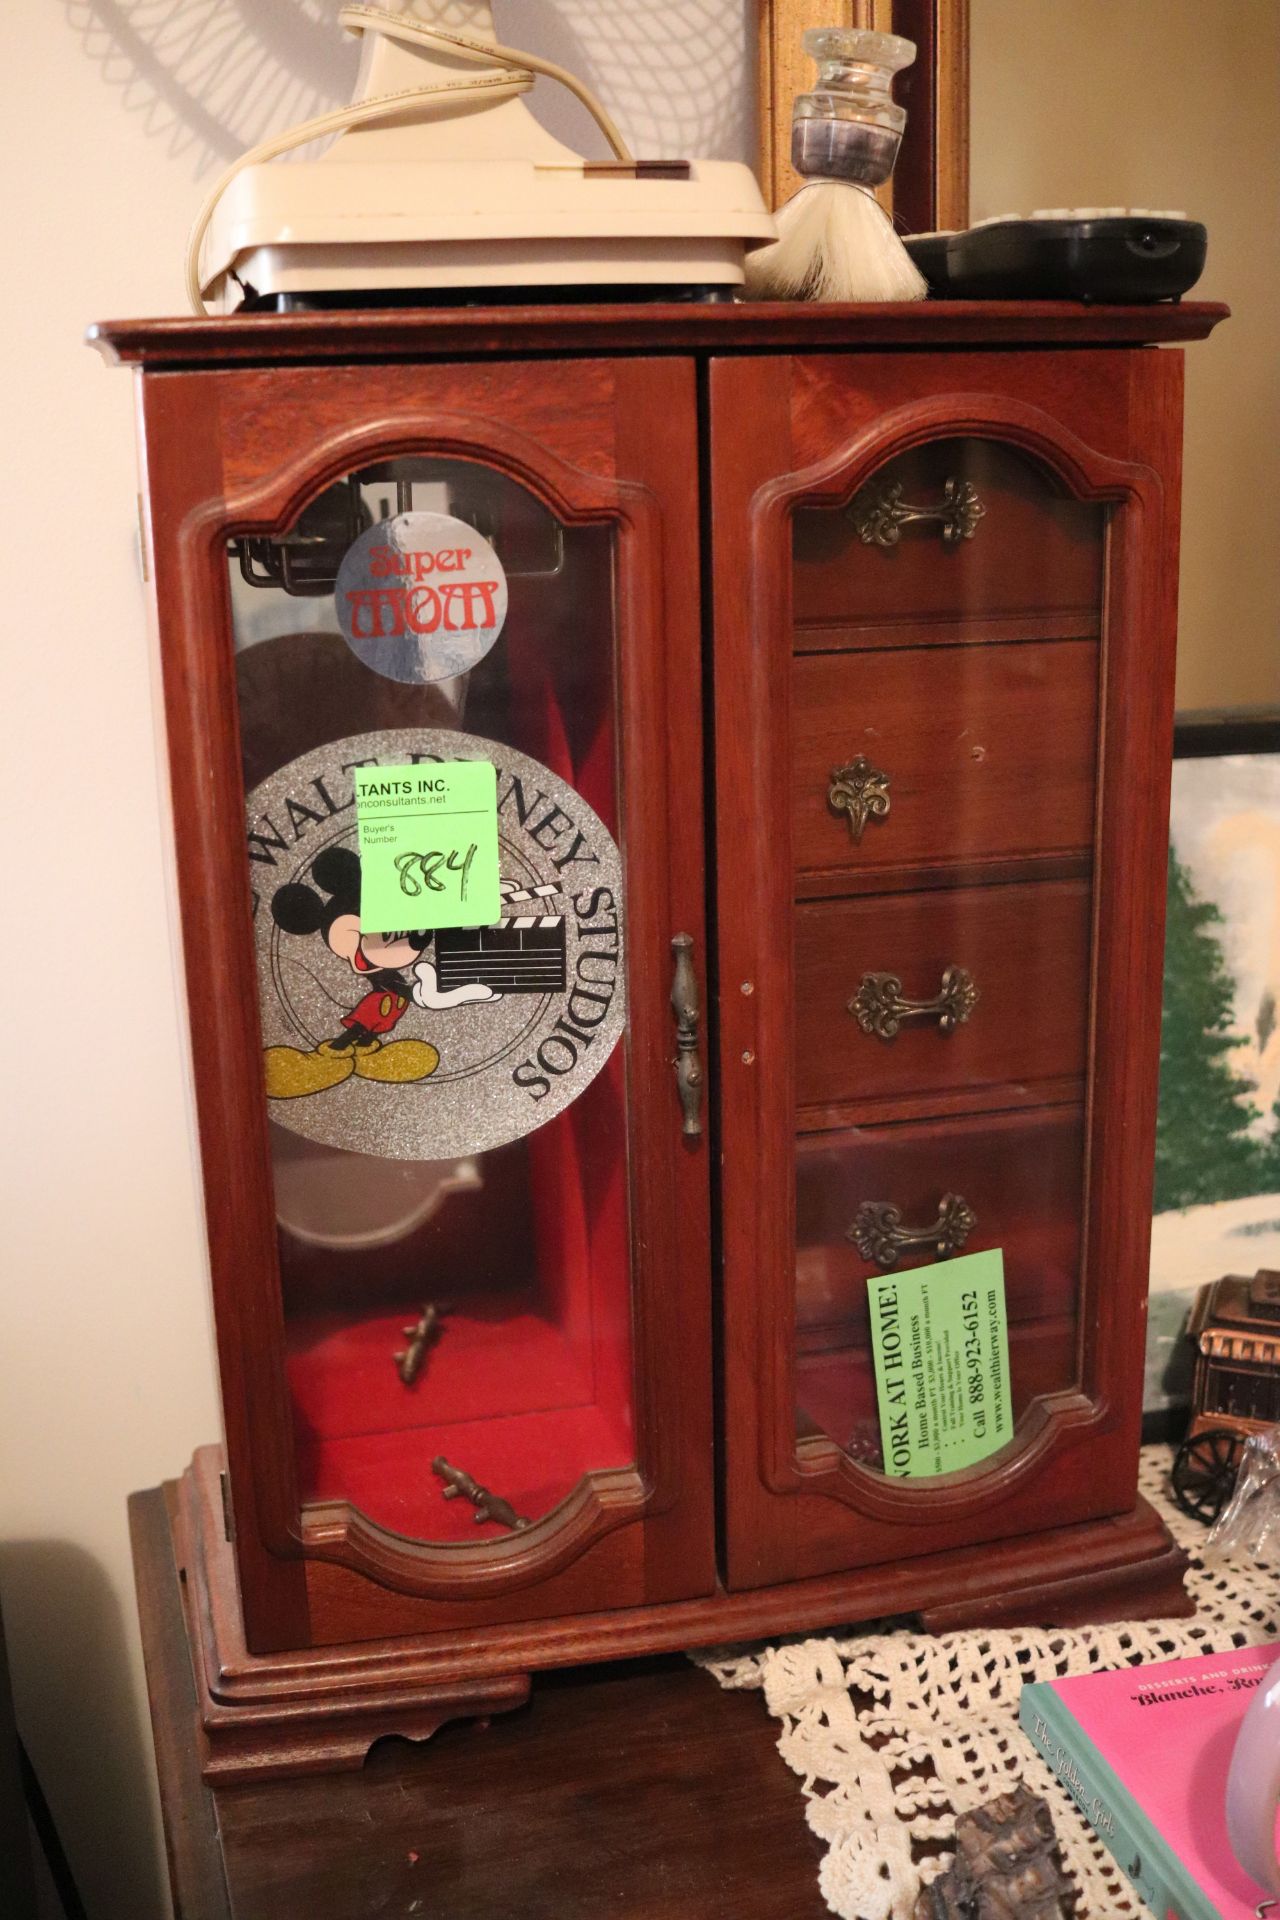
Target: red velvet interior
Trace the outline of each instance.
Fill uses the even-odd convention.
[[[480,1483],[510,1502],[519,1514],[533,1520],[551,1511],[577,1482],[585,1468],[629,1464],[633,1448],[613,1429],[601,1408],[587,1405],[463,1424],[376,1433],[299,1448],[313,1486],[312,1499],[324,1497],[325,1488],[342,1493],[355,1507],[391,1530],[420,1541],[442,1542],[509,1536],[506,1528],[494,1522],[477,1525],[474,1508],[464,1499],[444,1500],[441,1481],[430,1470],[437,1453],[462,1466]]]
[[[421,1539],[474,1539],[479,1531],[466,1502],[444,1501],[430,1462],[440,1452],[530,1518],[540,1518],[569,1493],[586,1471],[628,1465],[636,1458],[632,1419],[628,1233],[621,1151],[623,1064],[620,1049],[578,1102],[528,1139],[528,1211],[509,1221],[507,1285],[494,1287],[471,1270],[468,1235],[450,1236],[449,1213],[475,1207],[474,1195],[446,1199],[420,1257],[428,1280],[399,1307],[375,1296],[357,1304],[358,1275],[346,1279],[347,1304],[303,1290],[286,1319],[289,1379],[294,1406],[299,1480],[304,1502],[345,1498],[378,1523]],[[426,1296],[447,1307],[416,1383],[406,1388],[393,1359]],[[488,1155],[476,1159],[483,1180]]]
[[[446,1314],[414,1383],[406,1387],[392,1357],[406,1346],[404,1313],[380,1313],[357,1321],[339,1312],[310,1315],[291,1324],[289,1370],[299,1430],[332,1441],[439,1425],[455,1426],[500,1417],[584,1404],[593,1398],[590,1378],[560,1330],[534,1312],[526,1299],[481,1296]]]
[[[541,1516],[569,1492],[585,1469],[624,1465],[634,1456],[626,1407],[601,1408],[594,1402],[591,1377],[565,1333],[519,1298],[477,1297],[446,1316],[416,1382],[406,1388],[392,1358],[403,1345],[404,1315],[380,1313],[356,1321],[341,1313],[311,1313],[290,1322],[289,1373],[296,1413],[299,1469],[306,1500],[345,1498],[383,1525],[418,1539],[470,1539],[480,1533],[468,1502],[446,1499],[430,1463],[440,1453],[531,1518]]]
[[[282,1235],[289,1375],[295,1414],[299,1479],[304,1502],[344,1498],[380,1524],[414,1538],[446,1542],[500,1534],[500,1526],[478,1526],[469,1502],[445,1499],[430,1462],[441,1453],[531,1519],[548,1513],[589,1472],[633,1463],[631,1319],[624,1048],[618,1047],[604,1070],[568,1109],[516,1147],[476,1156],[482,1189],[448,1199],[421,1234],[353,1262],[302,1251]],[[570,782],[617,834],[612,654],[606,618],[584,642],[583,608],[607,606],[612,590],[608,533],[588,528],[567,536],[565,576],[515,581],[499,673],[476,672],[468,706],[467,727],[529,752]],[[450,1307],[414,1387],[401,1382],[393,1357],[426,1298]]]

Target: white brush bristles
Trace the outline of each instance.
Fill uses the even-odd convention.
[[[814,181],[797,192],[776,214],[779,239],[746,257],[746,289],[750,298],[861,302],[912,301],[926,297],[927,284],[911,260],[882,208],[869,191],[845,182]]]

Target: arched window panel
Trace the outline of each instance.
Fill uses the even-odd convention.
[[[535,493],[495,466],[422,453],[374,461],[323,486],[284,530],[237,533],[227,541],[263,1049],[298,1486],[304,1508],[346,1504],[390,1532],[428,1543],[492,1543],[552,1513],[584,1478],[635,1462],[623,945],[625,916],[615,725],[614,527],[563,523]],[[501,909],[492,925],[430,928],[371,928],[363,917],[354,771],[476,759],[495,766]]]
[[[800,507],[793,516],[792,706],[794,733],[796,1137],[795,1358],[797,1434],[825,1436],[871,1474],[886,1470],[873,1354],[869,1282],[929,1265],[945,1289],[947,1261],[998,1249],[1004,1273],[1013,1426],[1043,1398],[1079,1384],[1095,797],[1107,505],[1074,498],[1043,463],[1009,443],[977,436],[928,439],[877,467],[843,505]]]

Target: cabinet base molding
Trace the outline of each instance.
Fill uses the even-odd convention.
[[[452,1719],[487,1717],[527,1703],[533,1671],[840,1626],[911,1613],[930,1631],[1029,1624],[1063,1626],[1191,1614],[1195,1609],[1182,1584],[1188,1559],[1144,1500],[1130,1513],[1024,1537],[795,1583],[632,1608],[448,1633],[424,1634],[255,1655],[245,1645],[232,1549],[226,1537],[220,1487],[221,1453],[201,1448],[179,1485],[169,1486],[198,1703],[198,1736],[204,1775],[226,1783],[358,1768],[374,1741],[392,1735],[423,1741]]]
[[[410,1641],[382,1639],[289,1654],[252,1655],[245,1643],[232,1548],[223,1525],[221,1450],[200,1449],[180,1483],[166,1485],[197,1698],[197,1739],[203,1776],[227,1784],[359,1769],[375,1741],[391,1736],[425,1741],[452,1719],[481,1719],[525,1705],[531,1691],[529,1674],[514,1672],[442,1676],[437,1663]]]

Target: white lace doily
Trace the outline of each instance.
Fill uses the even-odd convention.
[[[942,1847],[953,1835],[955,1817],[1023,1779],[1050,1804],[1067,1869],[1077,1887],[1079,1920],[1145,1916],[1148,1912],[1017,1724],[1022,1684],[1126,1664],[1220,1651],[1273,1638],[1280,1622],[1280,1573],[1249,1561],[1206,1569],[1198,1557],[1206,1529],[1176,1509],[1165,1490],[1171,1450],[1157,1446],[1143,1450],[1140,1487],[1192,1559],[1186,1585],[1198,1604],[1195,1618],[1052,1631],[1024,1629],[930,1635],[882,1628],[848,1636],[781,1642],[747,1650],[717,1650],[694,1655],[727,1689],[762,1688],[768,1708],[784,1724],[778,1749],[801,1780],[810,1827],[827,1845],[819,1883],[830,1909],[844,1920],[909,1920],[918,1887],[950,1862]]]

